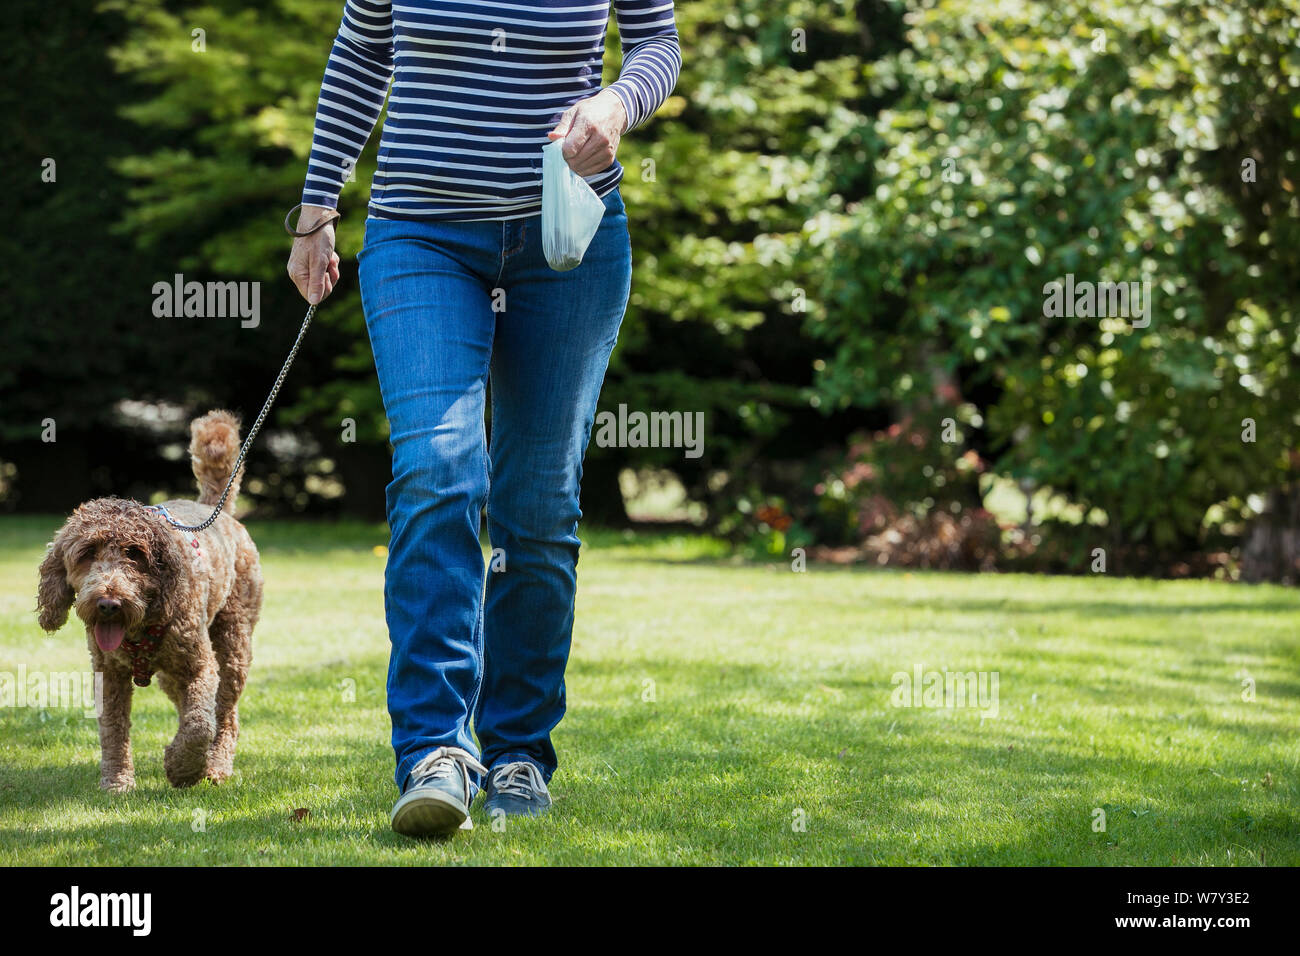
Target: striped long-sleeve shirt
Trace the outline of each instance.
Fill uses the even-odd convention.
[[[333,209],[376,123],[392,80],[368,212],[375,217],[463,220],[520,218],[540,211],[542,148],[564,109],[599,91],[610,0],[348,0],[324,73],[302,202]],[[623,54],[620,76],[610,87],[626,108],[630,130],[644,123],[673,90],[682,63],[672,0],[612,0]],[[624,172],[618,162],[586,180],[601,197],[616,187]]]

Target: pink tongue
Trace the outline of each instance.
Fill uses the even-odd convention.
[[[99,647],[106,652],[112,652],[120,646],[124,638],[125,629],[121,623],[95,623],[94,628],[94,637]]]

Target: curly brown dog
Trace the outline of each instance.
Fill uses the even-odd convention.
[[[179,712],[179,730],[163,754],[166,777],[176,787],[189,787],[205,777],[217,784],[230,776],[239,729],[237,706],[251,662],[251,636],[260,612],[264,584],[257,550],[245,529],[231,514],[243,471],[242,465],[223,511],[209,528],[194,535],[174,529],[158,510],[131,500],[112,497],[90,501],[78,507],[55,537],[40,568],[38,607],[40,627],[52,632],[63,626],[73,605],[85,625],[94,671],[103,675],[103,707],[99,719],[102,789],[128,791],[136,785],[129,736],[133,682],[146,687],[154,673]],[[191,426],[191,459],[200,492],[198,501],[168,500],[162,507],[182,524],[201,524],[218,501],[237,458],[240,441],[238,419],[220,409],[195,420]]]

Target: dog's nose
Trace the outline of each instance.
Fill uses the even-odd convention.
[[[121,606],[119,602],[108,598],[100,598],[97,603],[98,610],[101,614],[110,615],[118,612]]]

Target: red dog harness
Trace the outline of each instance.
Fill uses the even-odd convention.
[[[127,638],[123,641],[124,646],[131,658],[133,681],[137,686],[146,687],[150,685],[155,669],[152,659],[162,642],[164,631],[162,625],[154,625],[147,628],[144,633],[135,639]]]

